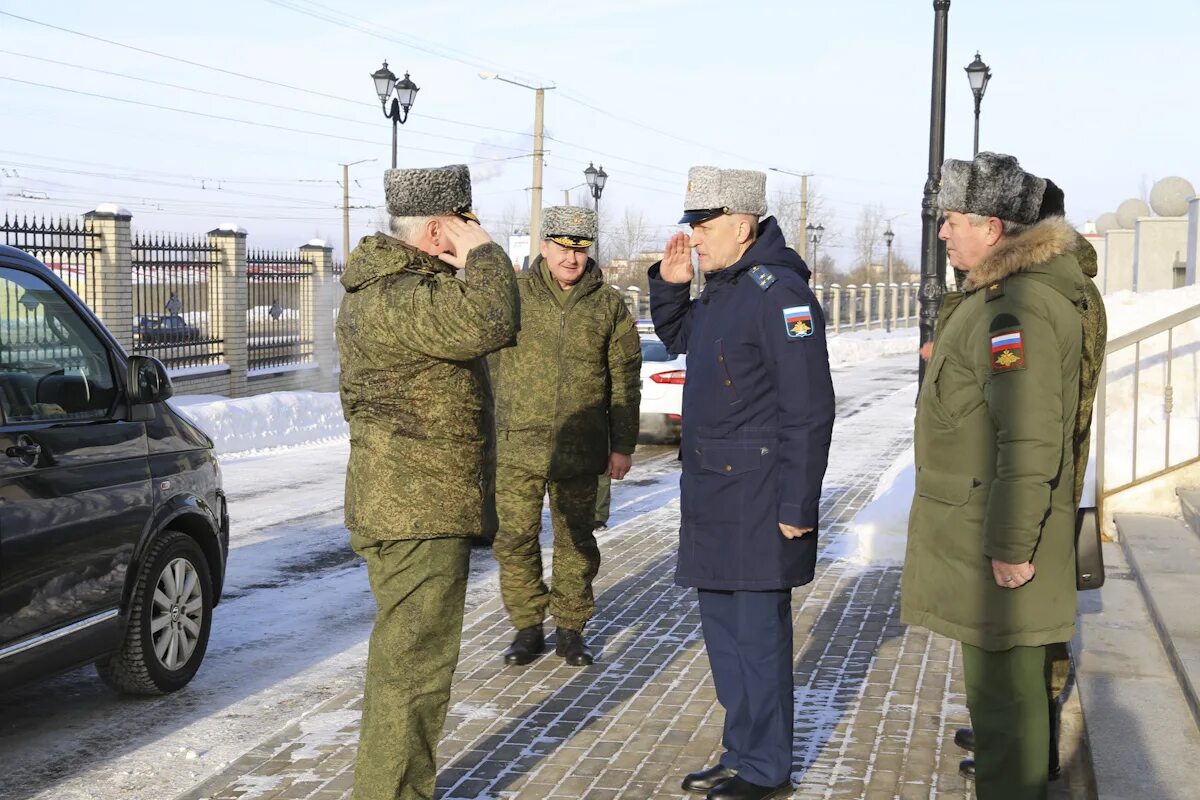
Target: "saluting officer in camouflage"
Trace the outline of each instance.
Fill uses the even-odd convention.
[[[471,209],[470,175],[465,165],[431,169],[391,170],[384,174],[391,234],[365,237],[350,256],[342,281],[347,292],[337,322],[343,412],[350,425],[351,450],[346,483],[345,517],[354,550],[365,559],[378,610],[370,642],[355,783],[355,800],[429,800],[434,797],[436,747],[442,731],[459,650],[471,539],[483,533],[487,441],[492,431],[485,355],[512,342],[519,321],[515,277],[507,255],[479,225]],[[455,277],[456,268],[466,270],[462,280]]]
[[[548,610],[557,623],[556,653],[575,667],[593,663],[581,633],[594,612],[593,581],[601,560],[593,529],[598,475],[605,473],[620,481],[628,472],[638,436],[641,352],[635,325],[618,292],[604,283],[598,267],[585,253],[596,237],[597,223],[594,211],[564,205],[544,210],[541,255],[518,278],[523,323],[515,345],[490,357],[495,393],[497,425],[497,508],[500,528],[493,548],[500,565],[501,596],[518,633],[505,654],[506,664],[528,665],[544,648],[543,622]],[[544,582],[539,538],[543,497],[549,492],[554,537],[552,590]]]

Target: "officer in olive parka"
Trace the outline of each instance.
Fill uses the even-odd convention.
[[[604,283],[599,268],[586,252],[597,236],[597,220],[593,210],[561,205],[544,210],[541,255],[517,278],[523,317],[516,344],[489,357],[495,395],[497,427],[497,509],[500,523],[493,549],[500,566],[501,594],[518,635],[505,654],[506,664],[528,665],[545,647],[543,624],[547,612],[556,619],[556,654],[577,667],[594,661],[581,636],[595,609],[592,584],[601,560],[593,529],[598,474],[622,480],[630,468],[639,428],[641,349],[635,325],[618,291]],[[544,582],[539,538],[543,498],[549,493],[554,539],[552,589]]]
[[[513,341],[519,309],[514,273],[507,255],[479,225],[471,209],[470,175],[465,165],[391,171],[384,173],[391,235],[380,233],[364,238],[350,256],[342,282],[346,290],[337,321],[342,407],[350,427],[351,447],[346,484],[345,517],[353,549],[364,559],[378,610],[370,640],[360,740],[355,771],[355,800],[427,800],[435,795],[435,752],[446,714],[459,649],[471,539],[484,533],[488,443],[492,424],[485,355]]]

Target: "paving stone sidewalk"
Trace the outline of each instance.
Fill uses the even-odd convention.
[[[470,611],[464,625],[462,655],[440,754],[439,798],[451,799],[585,800],[679,798],[681,775],[713,763],[720,752],[722,712],[711,684],[694,595],[672,584],[679,510],[677,499],[615,528],[601,540],[604,562],[597,586],[599,614],[588,629],[599,660],[590,669],[569,668],[551,652],[527,668],[504,667],[499,655],[513,634],[498,598],[488,599]],[[899,568],[863,568],[823,554],[815,582],[794,592],[796,659],[795,798],[972,798],[971,785],[957,774],[958,761],[965,755],[951,743],[955,728],[969,724],[956,643],[899,624]],[[339,800],[350,797],[361,696],[356,692],[337,696],[178,800]],[[881,472],[909,442],[910,431],[867,431],[881,443],[868,463],[840,476],[833,467],[823,510],[823,550],[842,536],[855,513],[871,498]],[[1090,798],[1090,771],[1077,705],[1073,698],[1065,715],[1063,750],[1068,774],[1054,785],[1053,798]]]

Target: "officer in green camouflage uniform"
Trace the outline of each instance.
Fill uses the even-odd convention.
[[[557,623],[556,653],[577,667],[594,661],[581,635],[595,608],[592,584],[601,560],[593,529],[598,475],[605,473],[618,480],[627,474],[638,436],[641,353],[634,322],[617,290],[604,283],[597,265],[585,253],[596,236],[596,216],[590,209],[562,206],[545,209],[541,255],[518,278],[523,320],[516,345],[490,356],[497,415],[497,508],[500,526],[493,549],[500,566],[501,596],[518,633],[504,657],[507,664],[528,665],[544,648],[543,622],[548,610]],[[548,491],[553,525],[553,589],[544,583],[539,538],[543,500]]]
[[[458,656],[471,540],[485,529],[484,489],[488,484],[486,451],[491,425],[485,355],[514,341],[519,309],[515,277],[507,255],[479,226],[472,213],[470,177],[466,165],[386,172],[385,183],[392,236],[381,233],[363,239],[351,254],[342,282],[347,292],[337,320],[341,401],[350,427],[351,449],[346,482],[345,517],[353,549],[364,558],[378,609],[369,649],[359,750],[355,771],[355,800],[429,800],[434,797],[436,747],[442,731]],[[455,278],[456,268],[465,270],[465,279]]]

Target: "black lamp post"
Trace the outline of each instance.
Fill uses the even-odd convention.
[[[894,312],[893,293],[893,270],[892,247],[895,235],[889,222],[883,235],[887,248],[887,269],[885,305],[885,330],[890,333],[892,326],[892,317]]]
[[[397,81],[396,77],[388,68],[386,60],[381,69],[371,74],[385,117],[391,119],[393,128],[391,169],[397,168],[397,125],[405,123],[419,88],[410,78],[406,71],[403,80]],[[390,96],[392,100],[390,110],[387,102]]]
[[[597,235],[594,243],[596,260],[598,266],[600,261],[599,234],[599,220],[598,205],[608,177],[602,166],[597,170],[590,161],[589,167],[584,170],[584,175],[594,201],[594,206],[597,218]]]
[[[809,242],[812,244],[813,259],[811,267],[812,277],[811,283],[814,288],[817,284],[818,252],[818,247],[821,241],[824,231],[823,225],[814,225],[810,223],[806,228]]]
[[[945,247],[938,237],[939,216],[937,196],[940,190],[940,170],[944,160],[948,13],[951,5],[950,0],[934,0],[935,22],[933,56],[928,174],[922,201],[921,279],[919,295],[920,344],[923,345],[933,340],[940,301],[945,291]],[[920,377],[924,376],[925,362],[918,359]]]
[[[974,61],[965,68],[974,97],[975,105],[974,154],[978,154],[979,148],[980,113],[981,103],[992,75],[989,67],[981,59],[980,54],[977,50]]]

